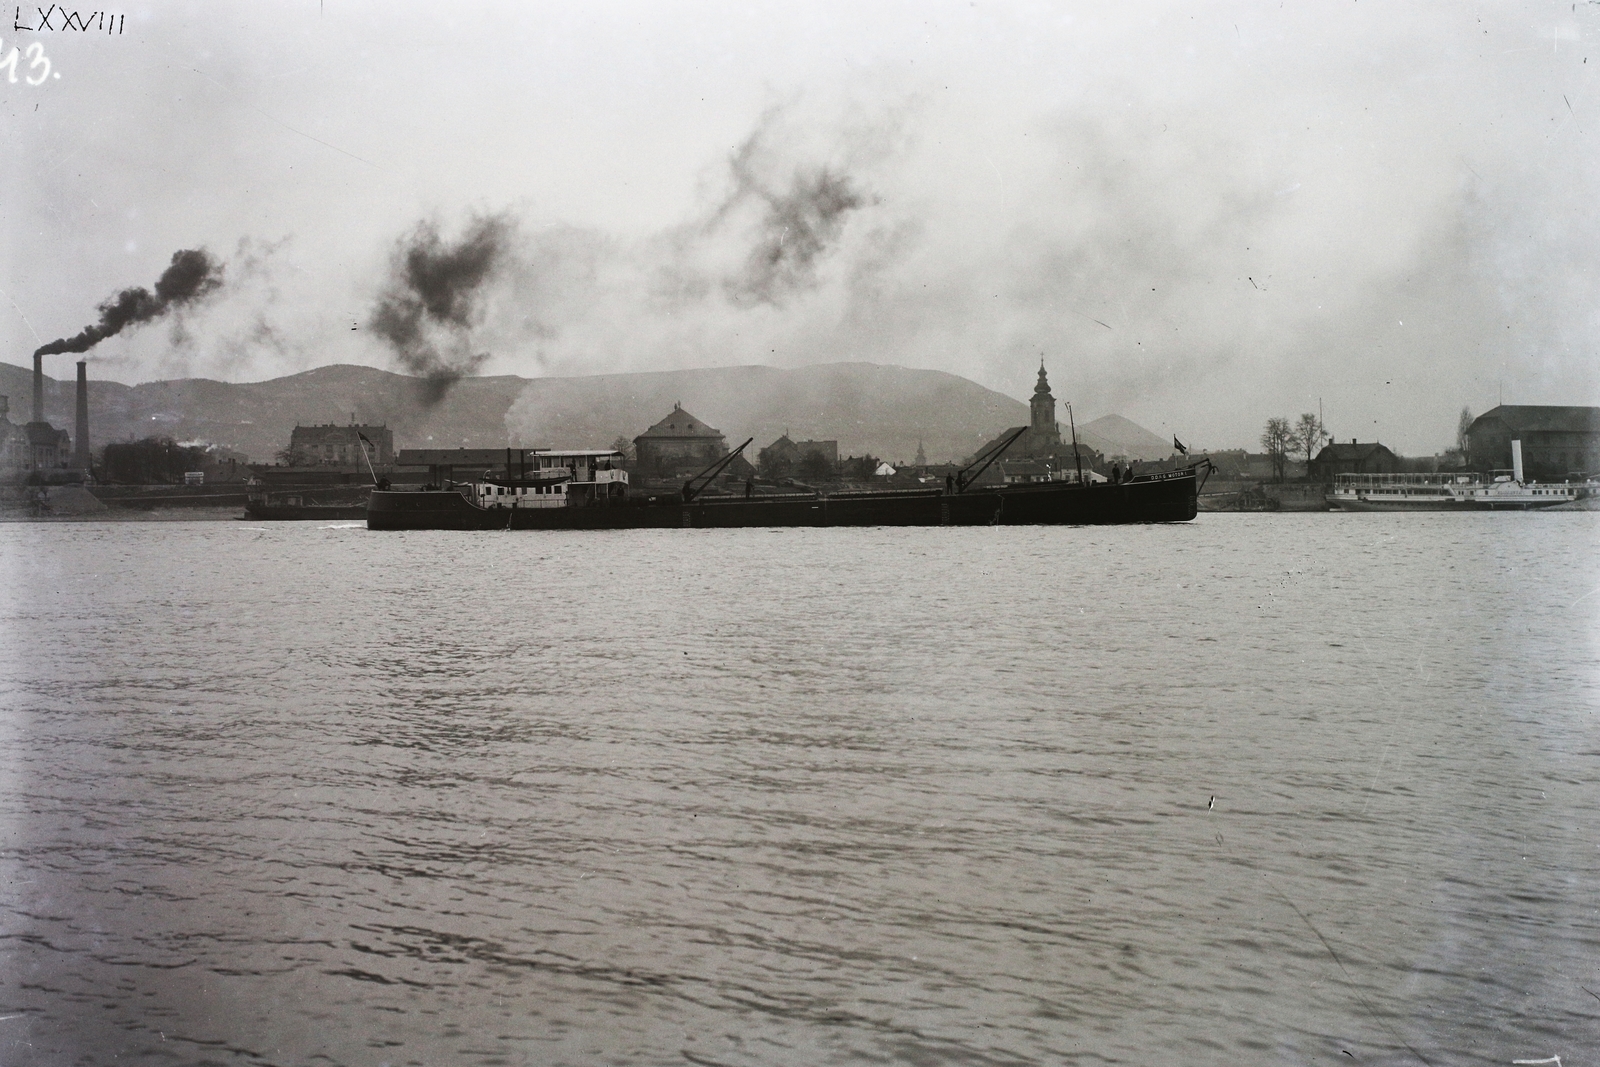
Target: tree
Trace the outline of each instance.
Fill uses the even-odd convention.
[[[1289,451],[1294,439],[1294,434],[1286,418],[1275,417],[1268,420],[1264,431],[1260,439],[1260,443],[1272,462],[1276,481],[1281,483],[1285,477]]]
[[[797,476],[802,480],[809,483],[833,480],[834,474],[833,466],[820,451],[813,450],[807,452],[800,462],[797,469]]]
[[[1458,420],[1458,424],[1456,436],[1456,451],[1464,457],[1470,450],[1469,428],[1475,419],[1469,407],[1464,406],[1461,410]]]
[[[634,451],[633,442],[623,435],[619,435],[612,443],[612,450],[623,454],[625,459],[634,459]]]
[[[1322,445],[1331,439],[1319,418],[1313,413],[1302,413],[1292,431],[1293,449],[1305,453],[1308,466]]]
[[[201,469],[206,459],[206,450],[198,447],[179,445],[168,437],[151,437],[138,441],[108,443],[102,450],[102,472],[108,482],[126,484],[164,484],[181,483],[186,472]]]

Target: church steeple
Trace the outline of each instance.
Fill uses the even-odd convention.
[[[1035,433],[1056,433],[1055,400],[1050,390],[1042,358],[1033,397],[1030,402],[1031,416],[1030,429]]]

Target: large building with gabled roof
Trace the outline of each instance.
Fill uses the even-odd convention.
[[[637,471],[646,478],[669,478],[689,469],[700,470],[726,455],[727,448],[724,434],[682,408],[681,404],[675,403],[671,412],[634,439]]]
[[[1560,481],[1577,472],[1600,472],[1600,407],[1548,405],[1500,405],[1475,418],[1467,430],[1469,465],[1478,471],[1507,470],[1512,468],[1511,440],[1520,440],[1525,477],[1541,481]]]

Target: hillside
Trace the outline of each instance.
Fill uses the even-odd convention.
[[[1079,439],[1100,451],[1108,458],[1127,457],[1137,460],[1158,460],[1168,458],[1175,450],[1170,442],[1120,415],[1111,414],[1100,417],[1078,428]]]
[[[796,439],[836,439],[842,455],[867,453],[897,461],[911,461],[921,441],[929,461],[938,462],[966,456],[1006,426],[1027,420],[1027,405],[949,373],[864,363],[838,363],[791,370],[758,366],[531,380],[507,415],[507,425],[522,442],[573,448],[589,442],[611,443],[619,434],[630,438],[668,413],[674,402],[725,434],[730,448],[753,436],[758,449],[785,433]]]
[[[130,385],[94,380],[90,363],[90,435],[93,445],[160,434],[182,441],[199,440],[236,450],[259,462],[270,462],[277,451],[286,447],[295,423],[348,422],[353,414],[358,422],[387,423],[395,432],[397,447],[414,447],[435,443],[441,446],[497,447],[506,444],[505,413],[527,381],[509,376],[463,380],[440,404],[430,408],[420,402],[419,380],[378,369],[345,365],[330,366],[264,382],[235,384],[201,379],[186,379]],[[0,363],[0,395],[10,395],[12,422],[27,421],[31,404],[31,370]],[[46,379],[46,420],[70,431],[74,424],[74,381]]]
[[[790,370],[758,366],[531,380],[513,376],[463,379],[435,406],[424,405],[418,379],[369,367],[334,365],[264,382],[237,384],[195,378],[127,386],[94,379],[90,363],[91,442],[96,445],[158,434],[222,445],[265,463],[286,446],[295,423],[348,422],[384,423],[394,430],[397,447],[545,447],[608,446],[617,436],[633,437],[668,412],[675,401],[726,433],[731,447],[751,435],[761,447],[786,431],[796,438],[837,438],[842,452],[909,461],[921,440],[932,462],[964,456],[1004,427],[1027,420],[1026,404],[949,373],[861,363],[836,364]],[[9,395],[13,423],[29,418],[31,369],[0,363],[0,395]],[[46,420],[70,430],[74,423],[74,382],[46,377]]]

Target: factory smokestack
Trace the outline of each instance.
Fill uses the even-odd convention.
[[[77,365],[76,412],[74,467],[86,471],[90,469],[88,397],[86,369],[86,361],[80,360]]]
[[[32,404],[32,414],[31,421],[36,423],[44,421],[44,414],[42,356],[42,352],[36,352],[34,356]]]
[[[198,301],[222,285],[222,265],[203,249],[174,252],[170,264],[156,283],[154,293],[140,287],[126,289],[99,305],[100,318],[98,323],[87,327],[72,337],[58,339],[40,347],[35,354],[37,368],[39,356],[61,353],[85,353],[101,340],[116,335],[128,326],[146,323]]]

